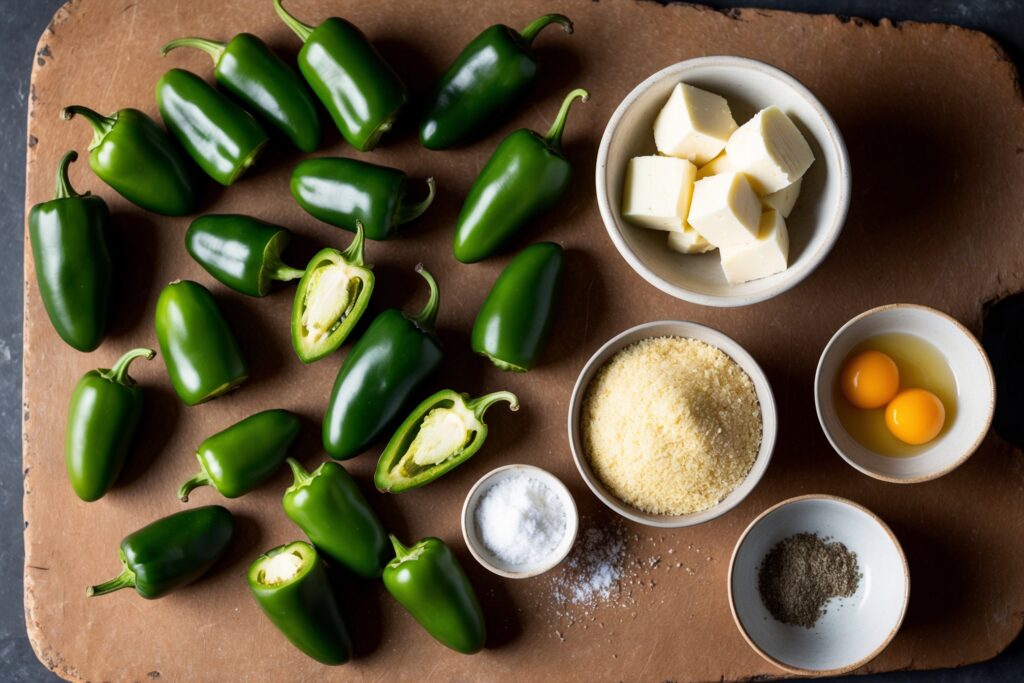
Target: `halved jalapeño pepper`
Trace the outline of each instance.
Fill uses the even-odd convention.
[[[486,440],[488,429],[482,418],[489,407],[500,401],[508,401],[510,410],[517,411],[519,406],[517,396],[507,391],[499,391],[471,400],[469,395],[449,390],[442,390],[429,397],[416,407],[398,429],[380,456],[374,478],[375,486],[383,492],[397,493],[424,485],[442,476],[467,460],[480,450]]]
[[[295,460],[289,457],[287,461],[293,472],[294,482],[285,492],[282,503],[286,515],[303,530],[319,551],[328,558],[363,578],[378,578],[392,556],[384,527],[352,477],[340,464],[330,461],[323,463],[310,474]]]
[[[501,142],[471,187],[457,220],[454,244],[454,255],[462,263],[473,263],[485,259],[507,246],[526,225],[557,203],[569,187],[571,167],[562,150],[562,135],[571,105],[577,99],[588,97],[587,91],[578,88],[567,95],[551,128],[544,137],[526,128],[515,131]]]
[[[194,581],[207,572],[228,549],[234,530],[234,521],[230,512],[222,506],[206,506],[176,513],[157,520],[125,537],[120,544],[119,554],[123,567],[122,573],[112,580],[87,588],[87,596],[97,596],[133,586],[139,595],[147,599],[159,598]]]
[[[386,566],[383,575],[383,583],[389,592],[431,636],[449,648],[464,654],[474,654],[484,647],[486,636],[483,614],[475,593],[463,569],[449,547],[438,538],[425,538],[410,548],[405,546],[392,534],[391,539],[397,556]]]
[[[191,223],[185,235],[186,249],[196,262],[215,278],[235,291],[254,297],[265,297],[270,291],[272,281],[291,281],[302,277],[304,271],[290,267],[281,261],[281,253],[288,243],[291,235],[288,230],[245,215],[231,214],[203,215]]]
[[[123,355],[111,369],[91,370],[81,378],[73,391],[68,412],[65,442],[65,461],[71,485],[78,497],[87,502],[95,501],[104,495],[118,478],[141,417],[143,404],[143,391],[128,373],[130,364],[137,358],[151,359],[156,355],[152,349],[138,348]]]
[[[562,25],[566,33],[572,33],[573,27],[569,18],[559,14],[547,14],[533,21],[521,32],[501,24],[488,27],[467,45],[437,83],[427,104],[425,117],[420,122],[419,135],[421,144],[434,151],[466,143],[500,124],[504,115],[524,97],[536,78],[539,66],[532,50],[532,42],[544,28],[555,23]]]
[[[69,151],[62,158],[58,168],[54,199],[32,206],[28,218],[30,239],[38,289],[51,324],[64,342],[80,351],[92,351],[100,345],[106,333],[110,316],[112,293],[112,262],[107,243],[109,211],[103,199],[88,193],[80,194],[73,189],[68,178],[68,165],[77,159],[77,152]]]
[[[230,93],[246,107],[290,139],[292,143],[302,151],[313,152],[319,147],[321,136],[320,116],[313,97],[300,77],[257,36],[247,33],[239,33],[226,44],[202,38],[190,37],[175,39],[166,44],[161,51],[163,55],[179,47],[192,47],[204,51],[213,59],[215,77],[218,84]]]
[[[326,223],[351,231],[358,220],[364,224],[367,238],[375,240],[387,240],[394,236],[398,227],[421,216],[433,202],[436,188],[433,178],[426,179],[427,196],[420,200],[411,200],[408,195],[409,179],[403,171],[348,158],[322,157],[305,160],[296,166],[291,179],[291,191],[297,202],[309,214]]]
[[[398,75],[357,27],[343,19],[335,17],[328,18],[315,28],[299,21],[284,9],[280,0],[274,0],[275,10],[284,23],[295,32],[304,44],[298,55],[298,65],[305,79],[327,109],[342,136],[359,151],[371,151],[384,133],[390,130],[408,98],[406,87]]]
[[[338,373],[324,418],[322,433],[325,450],[336,459],[352,458],[364,451],[408,408],[412,400],[441,364],[443,353],[434,328],[439,302],[439,293],[436,281],[420,264],[416,269],[426,280],[430,288],[430,296],[423,310],[417,316],[407,316],[397,309],[388,309],[379,314],[346,357]]]
[[[273,475],[285,460],[288,450],[299,434],[301,423],[296,414],[280,409],[273,409],[254,414],[204,440],[197,449],[196,454],[201,470],[178,489],[178,498],[187,503],[190,492],[197,487],[211,485],[225,498],[236,498],[256,488]]]
[[[348,631],[339,610],[325,567],[312,546],[302,540],[271,549],[256,559],[248,570],[247,581],[257,603],[271,621],[293,645],[310,657],[323,664],[334,665],[345,664],[352,656],[352,646]]]
[[[89,147],[89,165],[97,176],[129,201],[147,210],[163,215],[178,216],[191,213],[197,202],[195,185],[188,166],[165,133],[156,122],[143,112],[130,108],[120,110],[109,116],[104,116],[86,107],[75,105],[63,108],[60,115],[67,121],[77,114],[86,119],[93,129],[93,137]]]
[[[293,348],[302,362],[311,363],[327,356],[340,347],[366,310],[374,288],[375,279],[370,266],[364,262],[364,231],[361,223],[357,221],[355,237],[343,253],[329,247],[317,253],[309,263],[296,291],[291,322]]]

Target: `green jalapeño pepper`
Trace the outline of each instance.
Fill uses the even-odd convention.
[[[179,216],[191,213],[197,204],[197,196],[194,183],[187,165],[159,125],[144,113],[136,109],[123,109],[109,116],[103,116],[83,106],[70,106],[62,109],[61,116],[67,121],[77,114],[85,118],[93,128],[93,138],[89,146],[89,165],[97,176],[129,201],[147,210],[164,215]]]
[[[269,139],[265,131],[254,117],[193,73],[179,69],[170,69],[156,85],[156,97],[161,115],[170,131],[202,170],[222,185],[229,186],[245,173],[260,155]]]
[[[547,14],[530,23],[521,33],[505,25],[490,26],[469,43],[440,79],[426,105],[426,114],[420,123],[419,133],[421,144],[432,150],[441,150],[469,142],[494,128],[508,111],[521,100],[534,83],[538,70],[538,63],[532,52],[532,42],[544,28],[553,23],[562,25],[566,33],[572,33],[573,27],[569,18],[559,14]]]
[[[111,580],[88,588],[87,596],[98,596],[133,586],[139,595],[147,599],[156,599],[190,583],[206,573],[228,549],[234,530],[234,521],[230,512],[222,506],[206,506],[176,513],[157,520],[122,539],[119,553],[123,567],[121,574]]]
[[[374,288],[375,279],[370,266],[364,262],[364,231],[361,223],[357,220],[355,237],[344,253],[332,248],[326,248],[317,253],[309,263],[296,291],[291,321],[291,332],[293,347],[300,360],[308,364],[325,357],[341,346],[366,310]]]
[[[346,20],[335,17],[328,18],[315,28],[299,21],[283,8],[281,0],[274,0],[275,10],[284,23],[295,32],[304,44],[298,55],[299,68],[309,85],[327,109],[339,131],[348,143],[360,151],[370,151],[377,145],[381,136],[391,128],[408,99],[406,87],[398,75],[356,26]]]
[[[511,411],[517,411],[519,407],[517,396],[507,391],[499,391],[474,399],[451,390],[442,390],[429,397],[417,406],[397,430],[380,456],[374,478],[375,485],[382,492],[397,493],[424,485],[442,476],[467,460],[480,450],[486,439],[489,430],[483,420],[487,408],[499,401],[507,401]]]
[[[201,216],[192,222],[185,235],[186,249],[196,262],[218,281],[243,294],[256,297],[266,296],[270,291],[272,281],[291,281],[302,277],[304,272],[282,263],[281,253],[289,242],[290,234],[288,230],[245,215],[221,214]]]
[[[558,244],[544,242],[528,246],[512,260],[498,278],[477,315],[471,334],[471,346],[473,351],[491,359],[494,364],[502,370],[524,372],[532,368],[536,362],[549,335],[562,284],[564,265],[564,252]]]
[[[234,336],[209,291],[200,284],[188,280],[173,282],[164,288],[157,301],[155,319],[157,337],[173,387],[183,402],[191,406],[216,398],[237,387],[248,378],[248,369]]]
[[[248,33],[239,33],[226,44],[202,38],[189,37],[172,40],[162,48],[163,55],[178,47],[193,47],[205,52],[213,59],[215,80],[247,108],[288,138],[296,147],[305,152],[313,152],[319,147],[321,136],[320,115],[313,97],[299,76],[258,37]]]
[[[268,550],[253,562],[247,573],[248,584],[257,603],[270,620],[294,646],[313,659],[325,665],[341,665],[352,658],[352,645],[348,631],[340,612],[325,567],[312,546],[302,540]]]
[[[337,375],[323,423],[323,442],[328,454],[337,459],[352,458],[367,449],[409,407],[409,403],[441,364],[443,353],[434,328],[439,302],[439,294],[436,280],[419,264],[416,269],[427,281],[430,288],[430,296],[424,309],[417,316],[407,316],[397,309],[388,309],[379,314],[347,355]]]
[[[283,498],[283,507],[286,514],[310,539],[318,550],[328,558],[363,578],[378,578],[392,556],[384,527],[352,477],[340,464],[331,461],[325,462],[310,474],[294,458],[287,458],[294,476],[294,482],[286,491]]]
[[[533,131],[522,129],[512,133],[501,142],[472,186],[458,217],[454,243],[454,255],[462,263],[474,263],[487,258],[505,247],[524,226],[557,203],[569,186],[571,167],[563,153],[561,143],[564,126],[572,103],[578,98],[587,99],[586,90],[578,89],[569,93],[548,133],[543,137]]]
[[[391,539],[397,556],[385,567],[382,581],[389,592],[416,620],[432,636],[447,647],[464,654],[474,654],[484,647],[486,634],[482,611],[474,591],[458,560],[444,542],[436,538],[425,538],[410,548],[404,546],[392,534]]]
[[[73,391],[68,412],[65,442],[65,461],[72,488],[83,501],[90,502],[100,499],[115,482],[122,468],[141,416],[143,403],[143,391],[128,373],[130,364],[137,358],[144,357],[149,360],[155,356],[155,351],[139,347],[123,355],[111,369],[91,370],[81,378]]]
[[[201,470],[178,489],[178,496],[182,502],[187,502],[191,491],[198,487],[211,485],[225,498],[236,498],[256,488],[274,474],[285,460],[288,450],[297,437],[301,426],[299,418],[291,412],[280,409],[272,409],[255,414],[208,438],[201,443],[196,452]]]
[[[357,220],[364,224],[367,237],[374,240],[386,240],[392,238],[400,225],[413,221],[424,213],[433,201],[436,188],[433,178],[426,179],[427,197],[421,200],[410,200],[408,196],[408,178],[403,171],[348,158],[323,157],[305,160],[296,166],[291,179],[291,191],[298,204],[312,216],[331,225],[351,231]]]
[[[29,232],[39,293],[51,323],[64,342],[80,351],[92,351],[100,345],[105,335],[110,317],[112,290],[112,263],[107,244],[109,209],[101,197],[77,193],[71,185],[68,176],[68,165],[77,159],[77,153],[71,150],[62,157],[57,173],[56,192],[53,199],[33,206],[29,213]]]

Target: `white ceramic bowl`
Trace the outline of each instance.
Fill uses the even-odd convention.
[[[462,511],[462,533],[467,546],[474,558],[488,570],[503,577],[518,579],[536,576],[553,568],[563,561],[573,547],[578,530],[578,510],[569,489],[555,476],[542,468],[523,464],[514,464],[497,468],[481,477],[470,490],[465,500]],[[501,480],[519,474],[526,474],[547,484],[560,499],[566,515],[566,529],[564,537],[552,553],[541,563],[528,567],[510,566],[493,554],[483,542],[476,523],[476,512],[482,497],[491,486]]]
[[[944,313],[924,306],[896,304],[872,309],[855,317],[840,328],[825,347],[818,364],[815,379],[815,404],[821,426],[834,449],[851,465],[867,475],[892,483],[916,483],[934,479],[950,472],[965,462],[981,443],[990,428],[995,406],[995,382],[988,358],[977,339],[957,321]],[[918,455],[907,457],[890,457],[873,452],[856,441],[844,428],[835,409],[834,384],[844,361],[854,347],[866,339],[885,333],[904,333],[918,336],[928,341],[944,355],[955,377],[957,388],[957,410],[952,422],[943,434]]]
[[[757,517],[742,534],[733,553],[728,574],[730,606],[736,623],[744,638],[762,657],[782,669],[800,675],[840,675],[861,667],[879,654],[890,642],[902,624],[909,598],[910,580],[908,566],[900,544],[891,531],[876,515],[851,501],[829,496],[811,495],[791,499],[774,506]],[[758,589],[758,571],[763,558],[779,541],[800,532],[809,532],[841,542],[856,555],[861,575],[857,592],[849,598],[832,599],[825,614],[811,629],[781,623],[773,618],[763,604]]]
[[[768,379],[753,357],[735,341],[721,332],[701,324],[687,321],[654,321],[631,328],[610,339],[594,353],[583,368],[575,384],[569,404],[568,425],[569,441],[575,463],[585,483],[604,504],[625,518],[638,523],[654,527],[671,528],[692,526],[713,520],[735,507],[756,487],[767,468],[773,452],[778,428],[775,402]],[[683,515],[655,515],[640,510],[622,501],[609,491],[592,470],[583,449],[580,431],[580,413],[588,385],[600,368],[621,349],[643,339],[662,336],[674,336],[690,338],[705,342],[722,350],[740,366],[752,380],[761,409],[762,423],[762,438],[760,448],[750,471],[742,483],[715,506],[699,512]]]
[[[840,234],[850,202],[851,168],[843,136],[824,107],[805,86],[787,73],[761,62],[739,57],[717,56],[687,60],[668,67],[647,78],[628,94],[610,118],[599,147],[596,165],[596,193],[604,224],[617,250],[638,274],[655,287],[679,299],[710,306],[742,306],[772,298],[801,282],[823,261]],[[741,125],[760,109],[775,104],[792,118],[814,151],[815,161],[804,177],[800,198],[787,222],[791,240],[789,268],[782,273],[747,283],[729,284],[724,277],[717,252],[701,255],[682,255],[667,249],[665,232],[635,226],[621,219],[621,200],[627,161],[634,156],[654,154],[653,122],[674,86],[682,81],[726,97],[737,122]]]

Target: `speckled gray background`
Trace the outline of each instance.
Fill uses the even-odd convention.
[[[0,214],[6,227],[0,231],[0,429],[0,681],[15,682],[58,680],[37,661],[26,638],[22,603],[23,523],[21,508],[21,400],[22,318],[22,252],[26,101],[28,96],[30,71],[37,38],[64,0],[0,0],[0,122]],[[766,0],[706,0],[703,4],[724,8],[738,5],[841,14],[875,20],[883,18],[953,23],[986,31],[1001,42],[1021,70],[1024,65],[1024,0]],[[996,660],[965,668],[938,672],[898,673],[849,680],[885,683],[935,681],[939,682],[1024,681],[1024,638],[1020,638]]]

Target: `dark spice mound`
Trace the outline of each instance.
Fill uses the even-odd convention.
[[[825,613],[825,606],[832,597],[851,597],[857,590],[861,576],[856,555],[839,542],[831,542],[811,533],[799,533],[777,543],[764,558],[759,569],[758,587],[762,601],[774,618],[784,623],[812,628]]]

